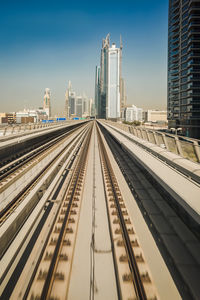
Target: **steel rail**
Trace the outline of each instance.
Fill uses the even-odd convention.
[[[89,143],[90,141],[92,128],[91,127],[86,140],[85,143],[82,147],[83,147],[78,161],[74,171],[74,175],[71,180],[72,185],[73,189],[71,193],[70,198],[67,209],[61,228],[59,235],[53,255],[47,275],[45,281],[40,298],[46,300],[44,299],[49,299],[50,294],[54,279],[54,275],[55,271],[58,261],[60,250],[62,246],[62,241],[64,237],[65,230],[68,220],[74,197],[79,179],[86,162],[86,158],[88,151]],[[75,176],[75,182],[74,184],[73,180]],[[67,195],[66,198],[68,198]]]
[[[54,138],[56,138],[62,135],[75,128],[79,128],[83,125],[87,123],[85,121],[84,123],[78,124],[70,125],[66,127],[58,128],[54,128],[54,130],[49,132],[44,131],[44,135],[40,134],[39,136],[32,136],[27,140],[28,144],[26,148],[22,149],[21,149],[17,152],[13,152],[10,156],[6,158],[2,158],[0,162],[0,170],[6,168],[6,166],[10,164],[14,161],[15,161],[38,148],[52,140]],[[21,137],[16,137],[14,138],[18,140],[17,144]],[[31,141],[33,140],[34,142]]]
[[[187,278],[194,276],[189,267],[187,276],[182,269],[182,264],[175,258],[173,253],[175,252],[179,253],[181,248],[185,256],[181,256],[181,258],[185,264],[191,265],[195,261],[198,266],[198,256],[195,251],[195,246],[191,247],[189,252],[185,245],[184,240],[185,238],[184,231],[180,232],[174,225],[172,228],[170,221],[169,213],[167,213],[168,209],[173,211],[174,218],[176,217],[185,229],[188,235],[188,239],[192,241],[197,239],[199,243],[199,227],[185,211],[177,204],[175,199],[153,178],[151,174],[130,155],[120,144],[112,134],[111,134],[100,124],[101,130],[114,156],[116,161],[124,176],[137,203],[139,208],[142,213],[155,241],[159,241],[158,247],[181,295],[183,298],[185,297],[189,299],[192,298],[192,291],[198,290],[198,286],[193,285],[192,287],[188,283]],[[176,239],[178,243],[178,247],[172,243],[167,243],[163,236],[162,232],[159,227],[160,223],[156,223],[155,219],[151,215],[151,210],[145,206],[142,195],[138,191],[137,186],[134,182],[134,178],[142,181],[143,175],[146,179],[159,194],[162,200],[165,205],[160,206],[156,206],[159,214],[169,227],[170,225],[170,230],[173,230],[171,234],[176,235]],[[153,200],[153,198],[149,193],[149,198],[157,205]],[[148,196],[148,190],[143,186],[144,191],[146,191]],[[186,286],[183,291],[182,286]]]
[[[82,126],[84,125],[81,125],[80,127],[71,129],[67,132],[40,146],[36,149],[31,151],[31,153],[26,154],[10,163],[1,168],[0,169],[0,181],[1,181],[18,169],[38,156],[57,143],[72,133]]]
[[[98,130],[98,134],[100,143],[100,148],[102,153],[102,157],[104,161],[107,171],[114,196],[116,206],[122,232],[122,233],[128,258],[130,270],[133,277],[133,284],[134,286],[137,299],[141,299],[146,300],[147,298],[142,281],[137,264],[135,256],[132,249],[132,245],[129,236],[126,225],[120,205],[118,196],[115,188],[114,181],[115,177],[109,158],[102,140],[99,132]]]
[[[36,242],[40,232],[45,224],[47,218],[53,206],[53,202],[50,202],[45,210],[44,214],[43,214],[42,218],[32,236],[16,267],[1,296],[3,300],[4,299],[8,299],[11,295],[14,289],[18,279],[28,259],[33,247]],[[71,169],[74,162],[83,143],[85,134],[87,129],[85,129],[81,139],[78,140],[78,146],[69,163],[67,168],[67,172],[62,177],[61,181],[54,191],[53,196],[52,198],[55,199],[58,195],[66,179],[69,174],[69,170]],[[35,269],[33,273],[32,278],[27,288],[23,297],[23,299],[27,299],[28,298],[28,294],[30,290],[32,282],[35,276],[37,269],[39,265],[39,260],[36,264]],[[0,279],[0,284],[5,277],[7,273],[6,271],[5,273]],[[50,233],[47,237],[47,240],[44,245],[44,250],[47,243]],[[53,224],[52,227],[53,229]],[[42,259],[42,254],[41,257]]]
[[[14,198],[10,201],[8,205],[3,208],[0,212],[0,224],[2,224],[12,211],[22,200],[25,197],[32,187],[36,186],[35,185],[44,174],[55,162],[66,149],[67,148],[71,145],[76,138],[75,136],[74,139],[60,152],[59,152],[53,160],[39,172],[36,177],[34,177],[28,185]],[[81,132],[82,136],[84,133],[85,132]],[[69,133],[72,134],[73,132]]]

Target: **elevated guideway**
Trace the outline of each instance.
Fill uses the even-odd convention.
[[[43,144],[60,135],[65,133],[70,130],[78,127],[84,124],[86,122],[73,122],[55,125],[50,127],[46,127],[27,131],[21,133],[17,133],[10,136],[0,137],[0,155],[1,159],[0,166],[2,166],[26,153],[30,152],[31,150],[35,149]]]
[[[199,252],[200,248],[199,235],[200,186],[197,182],[184,174],[177,168],[175,169],[143,147],[143,140],[133,137],[133,135],[104,122],[99,122],[103,131],[107,141],[118,164],[125,177],[150,230],[175,281],[180,291],[183,284],[188,292],[187,298],[194,297],[194,300],[200,292],[198,278],[200,275],[200,267]],[[200,166],[196,164],[196,170]],[[193,163],[189,162],[190,168]],[[188,160],[184,167],[187,166]],[[160,149],[161,153],[164,150]]]
[[[104,127],[108,130],[126,151],[131,155],[158,181],[177,201],[188,213],[199,226],[200,224],[200,204],[199,200],[200,194],[200,164],[190,161],[161,148],[134,136],[118,128],[113,125],[109,125],[102,123]]]
[[[144,144],[143,140],[104,121],[93,121],[83,123],[71,128],[67,127],[57,136],[49,135],[42,145],[43,137],[39,135],[41,144],[34,149],[29,149],[22,155],[5,162],[2,168],[0,187],[0,299],[81,299],[163,299],[197,299],[200,292],[199,280],[200,274],[200,261],[199,257],[200,247],[198,197],[200,189],[198,181],[198,164],[187,160],[183,161],[182,169],[174,165],[181,159],[173,157],[173,164],[168,164],[169,153],[157,145]],[[148,146],[153,148],[148,151]],[[45,131],[47,135],[52,133]]]

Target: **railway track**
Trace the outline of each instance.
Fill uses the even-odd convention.
[[[52,231],[48,240],[47,245],[43,253],[44,253],[28,295],[28,299],[47,299],[59,297],[59,299],[66,299],[68,288],[74,249],[75,245],[76,235],[79,217],[81,202],[81,197],[88,151],[92,129],[91,127],[83,144],[76,164],[73,168],[73,174],[65,196],[63,200]]]
[[[102,165],[105,189],[107,197],[107,207],[109,219],[111,238],[113,246],[113,256],[115,268],[117,285],[118,287],[118,299],[125,299],[130,297],[136,299],[157,299],[156,291],[151,278],[150,272],[144,258],[144,254],[142,252],[131,221],[122,195],[107,152],[105,146],[105,142],[102,137],[98,128],[98,135],[100,154]],[[124,265],[126,262],[128,272],[124,273]],[[129,288],[127,287],[129,283]]]
[[[167,197],[151,179],[147,173],[122,148],[112,135],[101,125],[91,121],[75,135],[68,135],[69,141],[57,155],[50,161],[46,170],[42,169],[40,173],[30,186],[26,186],[21,201],[25,198],[25,202],[16,209],[16,215],[26,202],[29,208],[32,204],[27,193],[32,190],[38,188],[43,177],[50,173],[52,177],[48,184],[44,181],[44,191],[24,218],[25,222],[20,220],[12,242],[7,246],[15,248],[15,254],[0,274],[0,299],[29,299],[33,300],[44,299],[70,299],[76,287],[77,271],[80,272],[78,285],[85,271],[90,275],[82,281],[89,285],[84,291],[83,298],[95,299],[97,292],[100,297],[103,286],[109,295],[110,284],[114,283],[112,287],[118,299],[159,299],[160,290],[154,284],[158,283],[155,269],[151,269],[153,256],[149,257],[144,238],[150,230],[153,236],[154,252],[159,253],[156,243],[164,259],[162,263],[169,274],[167,267],[170,271],[184,299],[193,299],[198,287],[191,271],[194,267],[198,266],[198,254],[195,248],[199,241],[197,236],[189,230],[169,204]],[[105,274],[101,274],[103,269],[98,266],[105,261],[109,262],[107,276],[112,278],[112,282],[103,281]],[[5,229],[4,235],[9,234],[7,226],[13,217],[9,218],[5,217],[0,230]],[[6,247],[2,257],[5,264],[9,259],[9,252]],[[143,236],[141,239],[141,228],[136,216],[140,217],[145,225],[142,229]],[[27,225],[29,226],[23,239],[17,240]],[[119,181],[126,179],[128,186]],[[11,206],[10,213],[14,210],[16,206]],[[191,280],[185,281],[191,275]],[[16,249],[14,241],[18,243]],[[11,223],[11,228],[16,226]]]
[[[47,243],[49,237],[53,229],[56,231],[55,235],[59,233],[58,227],[55,229],[52,223],[52,215],[53,219],[58,217],[57,224],[60,227],[66,212],[68,208],[69,198],[72,193],[74,194],[73,201],[70,208],[68,222],[72,227],[75,225],[74,220],[78,219],[78,213],[76,213],[79,205],[78,204],[79,192],[81,184],[81,180],[84,180],[82,171],[79,168],[81,164],[79,163],[85,163],[84,155],[86,155],[87,137],[91,132],[91,124],[88,124],[82,135],[78,137],[75,144],[75,148],[69,159],[65,162],[58,175],[60,179],[56,184],[50,195],[52,200],[46,202],[45,209],[41,211],[41,217],[38,216],[39,221],[33,232],[31,233],[32,229],[30,228],[22,244],[16,252],[15,256],[20,256],[14,264],[16,267],[13,269],[11,277],[7,283],[3,283],[6,277],[9,272],[10,264],[0,278],[0,283],[3,284],[4,288],[0,290],[2,299],[12,298],[12,294],[17,284],[19,278],[23,271],[24,266],[27,264],[31,256],[32,250],[37,252],[40,248],[37,243],[42,243],[42,247],[40,251],[43,252],[43,248]],[[25,294],[23,299],[27,299],[31,283],[38,268],[39,262],[36,263],[37,259],[43,258],[40,253],[38,258],[36,258],[34,253],[33,255],[33,265],[31,264],[31,269],[29,273],[31,279],[29,283],[26,277],[27,288],[25,287]],[[79,178],[76,184],[76,188],[73,192],[71,188],[77,176],[77,171],[79,174]],[[50,243],[50,247],[55,248],[55,236],[54,236]],[[25,242],[26,246],[21,254],[18,253]],[[66,257],[62,257],[60,262],[67,262]],[[64,240],[63,242],[65,246],[69,247],[69,243]],[[47,232],[41,238],[40,235],[42,231]],[[20,297],[17,289],[17,296],[12,299]],[[23,283],[19,287],[23,289]],[[61,199],[66,200],[65,202],[61,202]],[[46,225],[47,221],[50,222],[49,225]],[[45,262],[49,260],[45,258]],[[83,155],[80,155],[82,151]],[[51,221],[48,221],[49,217]],[[71,232],[69,232],[71,237]],[[36,269],[33,268],[34,265]]]
[[[64,134],[83,125],[84,124],[73,124],[75,125],[70,125],[66,127],[56,128],[52,129],[54,130],[48,129],[51,131],[47,132],[45,131],[38,136],[31,136],[33,137],[27,140],[26,138],[26,146],[21,148],[21,144],[24,140],[20,138],[22,137],[15,138],[15,145],[11,144],[11,149],[8,149],[8,151],[6,155],[5,151],[1,153],[2,158],[0,162],[0,175],[3,175],[6,171],[7,168],[9,170],[10,166],[12,166],[14,161],[16,161],[16,163],[28,155],[32,152],[33,152],[54,139],[55,139]],[[1,148],[0,151],[1,152]]]
[[[78,129],[76,128],[74,129],[73,129],[49,141],[33,150],[22,156],[12,161],[0,168],[0,184],[3,180],[7,180],[8,176],[11,175],[17,170],[21,167],[22,167],[26,164],[31,162],[32,160],[36,158],[40,155],[44,153],[46,151],[52,149],[50,148],[57,144],[65,138],[69,136]]]
[[[185,213],[180,210],[175,200],[165,191],[159,185],[145,169],[124,150],[115,139],[104,127],[100,125],[101,130],[129,186],[132,193],[135,198],[147,224],[152,234],[178,288],[181,294],[184,299],[194,299],[199,293],[199,286],[196,280],[196,274],[199,274],[199,257],[196,252],[196,248],[199,243],[199,234],[197,228],[192,224]],[[196,273],[194,275],[194,269]]]
[[[40,162],[41,160],[58,147],[74,133],[78,129],[72,129],[71,131],[55,139],[51,142],[49,142],[25,157],[26,158],[20,159],[20,163],[16,165],[16,162],[13,163],[14,167],[10,169],[4,174],[2,176],[5,183],[2,187],[1,185],[2,183],[1,181],[0,188],[1,194],[11,183],[16,181],[20,176],[20,172],[24,173]],[[76,137],[65,147],[43,168],[41,170],[29,183],[29,184],[24,187],[17,196],[14,197],[0,212],[0,226],[4,222],[13,211],[23,200],[50,168],[68,147],[72,144]],[[72,148],[68,154],[73,150]],[[85,133],[83,131],[82,135]]]

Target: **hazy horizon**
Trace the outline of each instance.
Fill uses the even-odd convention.
[[[25,108],[36,108],[42,105],[45,87],[51,88],[51,103],[54,114],[60,114],[64,111],[65,92],[70,79],[74,90],[79,94],[84,92],[90,98],[94,98],[95,66],[100,64],[100,53],[102,40],[109,32],[111,35],[111,42],[115,42],[119,46],[120,33],[122,35],[123,45],[122,73],[125,80],[127,96],[127,103],[144,108],[166,109],[167,99],[167,30],[168,0],[158,1],[139,0],[125,1],[102,1],[101,4],[88,1],[84,2],[68,3],[64,1],[20,1],[11,1],[0,4],[0,36],[1,40],[0,51],[0,112],[21,110]]]

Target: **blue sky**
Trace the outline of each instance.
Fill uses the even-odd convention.
[[[122,35],[123,43],[123,61],[122,69],[126,84],[128,102],[144,108],[165,108],[167,95],[167,28],[168,0],[146,0],[76,1],[48,0],[40,1],[0,0],[0,111],[13,111],[25,108],[34,108],[41,106],[45,87],[50,87],[52,94],[51,100],[54,113],[62,113],[64,108],[64,95],[68,80],[72,80],[73,89],[79,93],[85,92],[89,97],[94,97],[94,83],[95,65],[99,64],[102,38],[111,33],[111,41],[119,45],[119,36]]]

